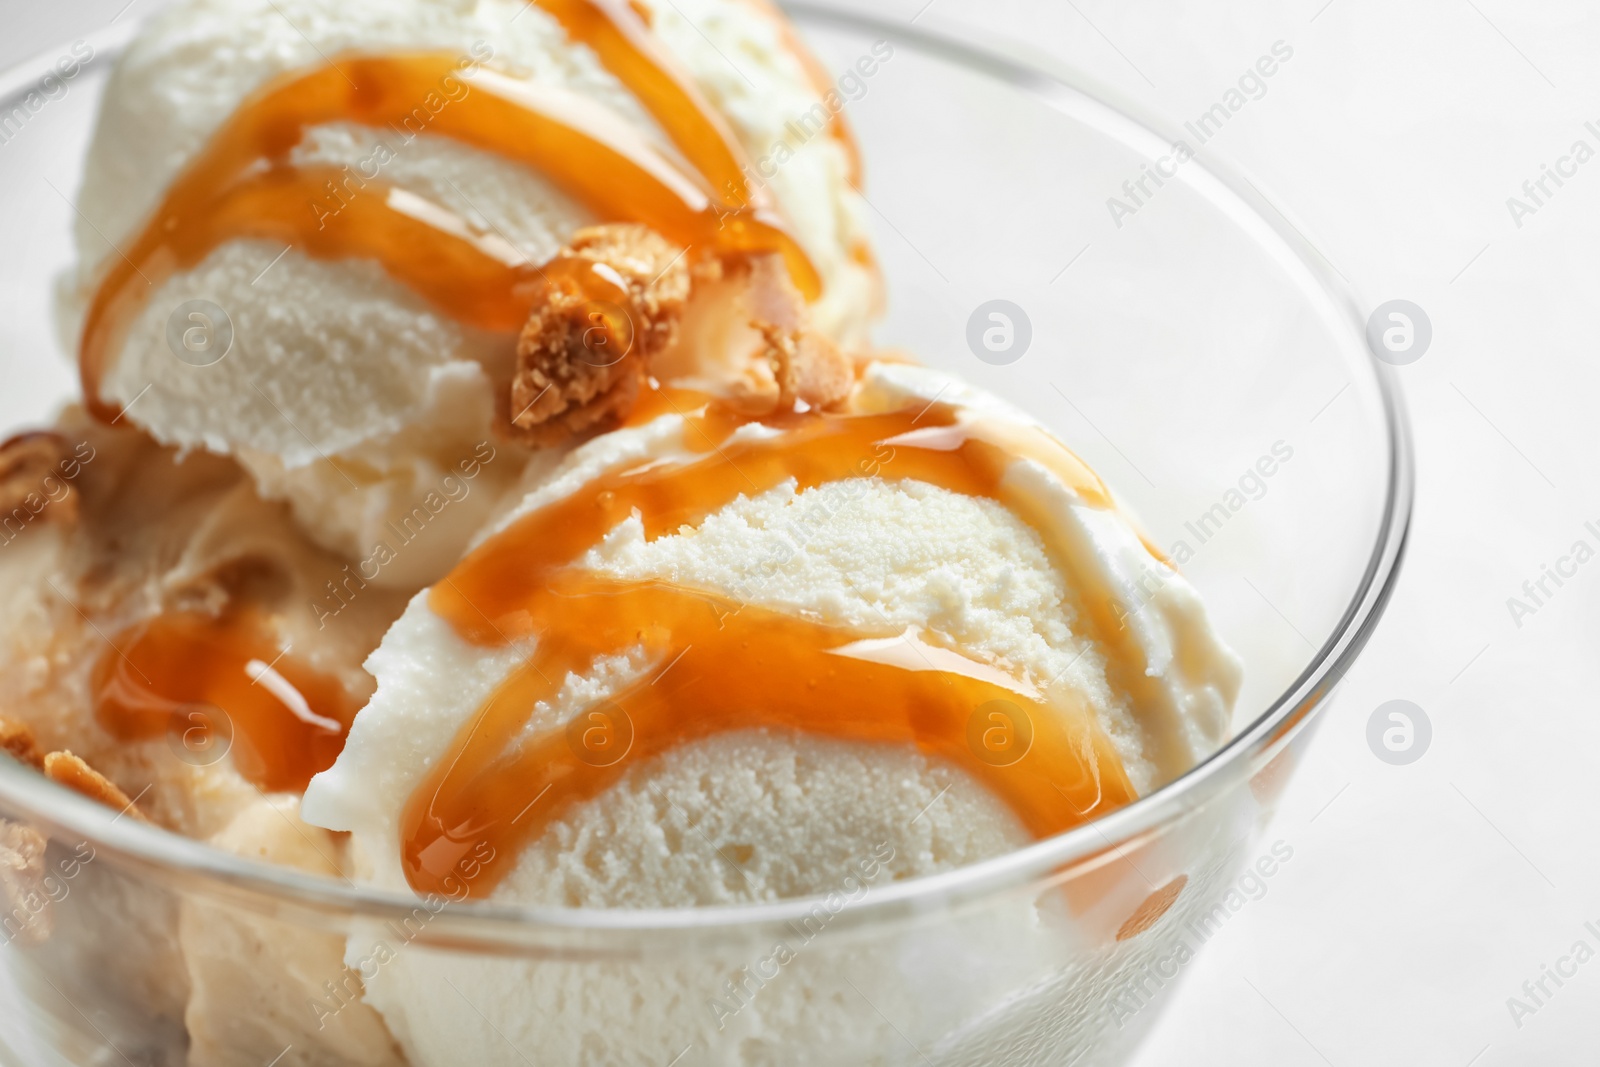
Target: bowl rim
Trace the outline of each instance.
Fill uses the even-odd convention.
[[[1372,636],[1396,585],[1408,540],[1415,493],[1414,452],[1406,410],[1395,371],[1368,355],[1366,360],[1384,415],[1388,458],[1383,510],[1361,580],[1329,636],[1294,681],[1253,720],[1207,759],[1167,785],[1099,819],[1013,851],[951,871],[880,886],[851,908],[852,927],[896,914],[937,912],[1113,858],[1158,828],[1195,810],[1194,796],[1209,795],[1277,753],[1326,701]],[[256,908],[283,906],[313,913],[385,920],[412,916],[420,900],[404,893],[338,881],[235,855],[147,823],[107,815],[105,808],[9,760],[0,760],[0,799],[55,836],[86,840],[129,868],[185,879],[184,892],[205,888]],[[1168,123],[1084,73],[1028,52],[1014,41],[990,40],[967,25],[899,23],[814,0],[783,0],[783,6],[802,23],[871,34],[888,34],[918,50],[1015,87],[1060,109],[1063,99],[1105,110],[1154,145],[1176,142]],[[530,934],[624,938],[631,950],[646,936],[749,929],[803,919],[824,897],[817,895],[766,903],[647,909],[552,908],[478,901],[449,905],[422,939],[496,948],[528,943]],[[1363,321],[1351,287],[1327,258],[1242,171],[1210,155],[1189,161],[1184,171],[1216,182],[1307,271],[1358,337]],[[31,88],[50,71],[60,49],[51,49],[0,73],[0,102]],[[88,69],[111,63],[136,35],[139,19],[81,37],[95,49]]]

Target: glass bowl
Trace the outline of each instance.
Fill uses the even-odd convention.
[[[424,912],[417,900],[255,863],[116,815],[0,758],[0,821],[31,826],[50,839],[44,883],[14,892],[0,923],[0,1062],[18,1064],[400,1063],[381,1030],[363,1035],[349,1012],[371,958],[343,960],[346,938],[418,955],[439,984],[420,993],[411,1026],[449,1025],[451,1043],[426,1064],[611,1063],[596,1034],[654,1064],[1125,1064],[1199,947],[1228,919],[1242,879],[1270,877],[1274,857],[1248,849],[1333,690],[1369,638],[1396,580],[1412,502],[1411,454],[1393,373],[1369,356],[1355,299],[1288,218],[1207,150],[1078,76],[1015,59],[959,35],[798,4],[791,10],[830,71],[845,72],[885,40],[893,55],[851,81],[850,115],[866,152],[868,201],[891,299],[879,340],[966,376],[1039,416],[1103,474],[1205,596],[1214,622],[1247,666],[1231,743],[1177,781],[1092,824],[952,873],[812,899],[714,909],[594,911],[470,903]],[[0,428],[42,423],[75,383],[51,321],[51,278],[71,261],[72,197],[106,69],[133,28],[84,41],[94,57],[71,79],[29,102],[68,45],[0,77],[0,117],[24,108],[0,149],[0,237],[12,252],[0,265]],[[530,991],[539,1013],[468,1000],[453,979]],[[203,941],[213,956],[201,980],[191,980],[192,948]],[[982,343],[998,309],[1007,331],[1001,344]],[[23,924],[46,918],[49,938],[18,936]]]

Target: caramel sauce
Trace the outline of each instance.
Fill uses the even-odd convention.
[[[594,51],[602,64],[641,101],[729,205],[760,203],[765,191],[750,188],[745,169],[750,162],[725,123],[651,32],[649,11],[634,0],[536,0],[541,8],[557,20],[571,39],[582,41]],[[753,9],[777,28],[784,47],[798,61],[819,98],[835,90],[832,77],[800,39],[789,19],[769,0],[746,0]],[[862,171],[860,150],[842,110],[831,114],[828,131],[844,151],[850,185],[860,188]]]
[[[176,755],[188,762],[207,765],[229,755],[240,775],[263,790],[302,792],[313,775],[331,766],[341,750],[356,708],[336,679],[309,668],[277,647],[263,619],[252,611],[242,611],[219,617],[193,612],[169,612],[118,634],[92,673],[92,697],[96,718],[117,740],[148,741],[167,735]]]
[[[438,308],[462,321],[514,330],[528,317],[532,296],[515,301],[521,280],[504,278],[507,252],[437,205],[429,205],[427,227],[402,205],[427,202],[389,187],[381,179],[382,160],[375,155],[369,172],[290,167],[287,156],[313,126],[342,121],[382,128],[412,123],[538,170],[605,221],[639,221],[698,254],[780,253],[798,287],[811,300],[821,293],[821,281],[805,253],[763,203],[733,208],[706,190],[743,177],[737,153],[723,125],[701,98],[639,51],[648,32],[631,9],[594,0],[546,0],[566,12],[659,113],[683,153],[703,173],[688,173],[608,110],[582,98],[481,68],[465,79],[456,56],[433,54],[346,57],[328,66],[278,79],[241,105],[167,191],[162,203],[136,239],[111,260],[88,309],[79,353],[84,395],[97,416],[114,417],[98,388],[109,358],[153,288],[232,238],[269,236],[321,258],[374,258],[399,282],[446,281],[441,256],[464,281],[419,288]],[[496,279],[481,299],[470,282]],[[496,305],[484,319],[483,303]]]
[[[750,190],[744,168],[750,162],[724,119],[656,38],[641,7],[623,0],[537,0],[538,6],[557,20],[571,40],[583,42],[595,53],[601,64],[639,100],[727,206],[764,204],[763,192]]]
[[[730,595],[659,581],[626,582],[583,571],[576,564],[615,524],[637,513],[651,539],[697,522],[741,495],[755,495],[792,478],[803,489],[854,476],[915,479],[1013,505],[1003,477],[1019,446],[944,408],[858,416],[789,413],[763,420],[777,434],[733,436],[746,417],[710,404],[687,420],[685,442],[696,454],[683,463],[651,463],[602,474],[574,494],[530,513],[481,545],[430,593],[430,606],[466,640],[489,647],[530,641],[532,652],[462,730],[406,804],[401,823],[402,862],[417,892],[445,892],[460,859],[484,841],[499,855],[514,855],[568,805],[598,795],[634,765],[686,742],[732,729],[768,728],[860,741],[909,744],[963,767],[1011,805],[1028,829],[1041,837],[1072,827],[1133,799],[1134,791],[1091,710],[1063,686],[1044,694],[1001,664],[980,663],[947,646],[937,635],[880,626],[854,629],[753,606]],[[645,676],[560,728],[529,730],[537,705],[554,701],[568,676],[589,672],[599,658],[637,652],[651,665]],[[1091,504],[1111,506],[1102,485],[1072,454],[1041,432],[1021,449],[1040,455]],[[506,872],[504,864],[471,882],[472,894],[485,895]],[[658,405],[685,408],[688,397],[657,394]]]

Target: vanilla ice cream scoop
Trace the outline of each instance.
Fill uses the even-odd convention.
[[[852,149],[837,120],[838,102],[779,16],[762,5],[725,0],[452,0],[181,0],[154,18],[116,64],[92,144],[78,205],[78,271],[64,304],[80,332],[87,400],[108,419],[123,415],[164,443],[235,455],[268,497],[285,499],[313,538],[353,559],[411,525],[431,524],[430,546],[403,553],[372,580],[399,587],[437,578],[488,514],[494,492],[447,511],[422,503],[504,423],[514,346],[538,268],[581,227],[599,222],[645,221],[682,245],[782,253],[808,296],[813,325],[840,342],[859,338],[878,305],[878,285],[865,244]],[[523,454],[510,450],[485,481],[511,485]]]
[[[546,906],[675,907],[769,901],[948,870],[1084,822],[1178,776],[1224,741],[1241,668],[1211,628],[1195,590],[1151,549],[1092,472],[1022,413],[944,374],[908,365],[871,364],[842,410],[749,420],[675,396],[573,451],[436,589],[417,596],[367,663],[379,685],[334,766],[311,781],[302,810],[310,823],[348,833],[362,877],[439,902],[474,897]],[[687,1045],[727,1049],[716,1013],[670,1011],[655,993],[630,988],[626,968],[564,988],[554,965],[505,964],[517,973],[454,966],[430,950],[410,949],[365,970],[367,994],[414,1062],[518,1062],[496,1034],[555,1063],[666,1061]],[[762,994],[762,1012],[740,1019],[764,1047],[807,1048],[805,1003],[831,996],[821,973]],[[897,1041],[862,1004],[862,1063]],[[604,1005],[632,1001],[660,1024],[608,1027]],[[381,933],[351,938],[350,967],[393,949]],[[493,1024],[485,1030],[450,1001],[459,993]],[[682,988],[720,981],[710,960]],[[992,935],[1027,939],[1027,920]]]

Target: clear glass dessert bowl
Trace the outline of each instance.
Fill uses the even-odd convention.
[[[1396,579],[1413,497],[1405,417],[1391,371],[1368,355],[1356,299],[1288,219],[1221,161],[1084,80],[931,30],[800,4],[792,13],[839,82],[866,153],[867,195],[891,297],[878,340],[968,378],[1040,418],[1099,471],[1204,596],[1215,625],[1246,665],[1231,741],[1202,765],[1126,808],[1030,847],[945,874],[867,887],[868,874],[821,897],[721,908],[598,911],[466,902],[441,906],[237,857],[124,817],[0,758],[0,823],[31,827],[50,839],[43,880],[8,886],[0,960],[0,1063],[400,1063],[383,1033],[297,1047],[283,1032],[322,1032],[359,994],[360,977],[405,952],[427,957],[457,998],[435,1008],[462,1037],[454,1063],[557,1063],[549,1049],[505,1033],[449,977],[518,989],[567,1027],[620,1032],[648,1063],[1116,1064],[1126,1062],[1188,960],[1227,913],[1218,910],[1323,706],[1370,636]],[[0,317],[0,423],[7,429],[43,423],[74,386],[50,316],[52,275],[70,261],[71,197],[106,68],[130,30],[125,26],[0,75],[0,181],[6,315]],[[194,984],[179,949],[200,940],[229,964]],[[346,959],[346,938],[390,950]],[[303,1015],[287,1027],[259,1017],[287,1006]],[[285,997],[284,974],[309,992]]]

